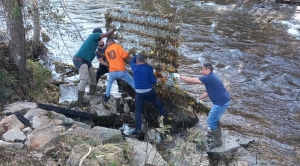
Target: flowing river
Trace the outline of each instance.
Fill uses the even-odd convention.
[[[258,3],[254,0],[242,1],[225,0],[197,1],[166,0],[158,1],[121,1],[81,0],[76,1],[70,0],[65,2],[66,6],[71,18],[85,39],[95,27],[101,27],[105,30],[104,12],[111,7],[132,7],[148,11],[163,10],[169,12],[176,12],[183,19],[182,35],[183,39],[179,50],[182,55],[180,61],[179,74],[194,76],[201,76],[201,65],[208,62],[213,64],[215,72],[222,79],[231,95],[231,104],[221,121],[223,128],[235,134],[252,137],[259,143],[257,151],[260,157],[273,162],[277,165],[299,165],[300,161],[300,64],[300,6],[281,4],[277,4],[272,1],[264,4]],[[82,44],[81,40],[72,40],[64,30],[64,37],[52,40],[47,44],[55,60],[72,64],[71,58]],[[188,85],[184,87],[194,96],[203,93],[203,85]],[[65,26],[66,29],[75,29],[69,21]],[[98,66],[96,59],[93,66]],[[63,13],[62,7],[57,8]],[[58,2],[55,6],[61,6]]]

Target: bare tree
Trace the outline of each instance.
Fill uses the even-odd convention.
[[[32,13],[33,19],[33,31],[32,48],[32,57],[35,59],[37,59],[39,55],[40,35],[40,23],[39,12],[37,0],[31,0]]]
[[[23,0],[1,0],[1,5],[3,6],[6,24],[8,34],[9,38],[9,57],[10,61],[14,63],[16,66],[18,70],[18,74],[21,79],[21,80],[25,79],[26,70],[26,66],[25,39],[25,31],[23,23],[22,6],[23,6],[22,1]]]

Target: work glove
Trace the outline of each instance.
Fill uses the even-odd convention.
[[[113,24],[116,29],[117,32],[120,28],[121,26],[121,24],[120,23],[115,23]]]
[[[204,102],[199,98],[196,99],[196,103],[200,104],[199,103],[203,104]]]
[[[135,54],[136,55],[138,55],[142,52],[139,50],[137,50]]]
[[[172,78],[180,79],[180,74],[176,73],[174,73],[170,76],[172,76]]]

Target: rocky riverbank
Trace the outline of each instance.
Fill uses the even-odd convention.
[[[97,117],[92,119],[76,118],[71,118],[62,114],[57,113],[56,109],[41,109],[41,105],[30,102],[17,102],[5,106],[3,113],[9,116],[2,116],[0,123],[1,139],[0,147],[6,149],[2,153],[5,157],[1,159],[1,163],[8,162],[13,162],[17,165],[23,164],[44,165],[146,165],[208,165],[212,162],[206,152],[205,144],[206,140],[206,131],[205,126],[196,126],[186,130],[182,128],[178,129],[187,137],[183,138],[178,137],[174,134],[164,132],[155,126],[147,128],[147,121],[144,121],[144,125],[145,135],[134,137],[130,135],[130,131],[126,132],[115,128],[98,126],[95,122],[99,122],[104,126],[111,126],[112,122],[119,121],[120,115],[116,110],[119,106],[115,105],[126,98],[115,96],[105,104],[100,100],[100,96],[85,96],[90,97],[91,103],[83,113],[89,113]],[[246,145],[252,140],[233,137],[224,130],[224,146],[209,152],[210,154],[223,155],[241,154],[246,151],[242,146]],[[235,156],[239,159],[229,162],[239,165],[247,165],[245,159]],[[24,155],[15,158],[9,155],[7,155],[13,153],[19,153]],[[128,111],[128,119],[133,120],[133,114]],[[76,107],[72,108],[78,112],[83,111]]]

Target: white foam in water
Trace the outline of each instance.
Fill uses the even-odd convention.
[[[295,36],[299,36],[299,31],[296,29],[288,29],[288,31],[287,32],[292,35]]]
[[[281,21],[281,24],[289,26],[288,27],[287,33],[289,33],[291,35],[299,38],[300,34],[300,23],[298,24],[287,21]]]

